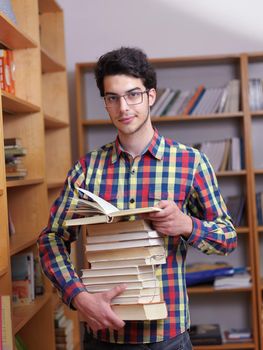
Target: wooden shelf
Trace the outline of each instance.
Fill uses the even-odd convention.
[[[254,169],[255,176],[256,175],[263,175],[263,169]]]
[[[46,115],[44,116],[45,128],[48,129],[55,129],[64,128],[69,126],[69,123],[67,122],[62,121],[57,119],[57,118],[50,116]]]
[[[230,170],[226,171],[220,171],[216,173],[216,176],[219,177],[225,177],[240,176],[244,176],[248,173],[247,172],[246,170],[235,171]]]
[[[249,228],[247,227],[237,227],[236,230],[238,234],[249,234]]]
[[[262,117],[263,115],[263,110],[257,110],[259,111],[255,111],[251,112],[251,116],[254,117]]]
[[[221,345],[216,345],[198,346],[194,346],[194,350],[232,350],[251,349],[255,349],[255,347],[254,343],[226,343]]]
[[[210,121],[224,119],[235,118],[239,118],[243,117],[243,112],[236,112],[238,113],[228,114],[218,114],[198,116],[174,116],[156,117],[152,117],[152,122],[155,123],[162,123],[186,121],[189,122],[204,120]],[[83,126],[97,126],[108,125],[112,125],[110,119],[82,119],[81,123],[82,123]]]
[[[65,71],[66,69],[64,65],[60,63],[56,60],[43,48],[41,48],[41,53],[42,73],[49,73],[56,72]]]
[[[3,267],[1,268],[0,269],[0,277],[4,275],[8,272],[8,268],[7,267]]]
[[[39,178],[37,179],[25,179],[19,180],[7,181],[7,188],[11,188],[23,186],[27,186],[40,184],[44,182],[44,178]]]
[[[0,189],[0,196],[2,196],[4,192],[3,189]]]
[[[263,226],[258,226],[257,229],[258,232],[263,232]]]
[[[23,306],[17,306],[13,307],[13,328],[14,334],[18,333],[26,324],[29,320],[33,318],[46,303],[50,300],[52,294],[46,293],[42,296],[38,296],[34,301],[27,305]]]
[[[38,0],[39,11],[41,15],[42,13],[55,12],[60,12],[61,10],[60,6],[55,2],[57,1],[51,0]]]
[[[64,183],[64,179],[60,181],[48,181],[47,185],[49,190],[58,188],[62,187]]]
[[[236,293],[251,292],[253,288],[249,287],[239,288],[232,288],[216,289],[212,286],[208,285],[201,285],[203,286],[199,286],[191,287],[187,288],[189,295],[197,294],[201,294],[228,293]]]
[[[2,96],[2,104],[3,110],[7,113],[13,114],[22,113],[35,113],[40,111],[40,107],[22,99],[4,91],[1,92]]]
[[[21,30],[9,20],[6,16],[1,13],[0,14],[0,29],[1,27],[0,36],[0,43],[1,43],[5,46],[10,49],[20,49],[35,48],[37,47],[37,43]]]
[[[32,246],[37,242],[38,236],[38,235],[34,237],[34,236],[31,238],[27,238],[27,236],[22,234],[15,234],[10,237],[10,256],[14,255],[27,248]]]

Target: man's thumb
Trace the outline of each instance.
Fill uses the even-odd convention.
[[[118,295],[122,293],[127,287],[127,285],[126,284],[123,284],[119,285],[111,289],[104,294],[106,294],[106,298],[110,300],[111,300],[117,296]]]

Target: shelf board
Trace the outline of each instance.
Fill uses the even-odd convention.
[[[42,73],[48,73],[65,71],[66,70],[65,65],[62,64],[55,59],[43,48],[41,48],[41,57],[42,69]]]
[[[6,47],[10,49],[20,49],[35,48],[37,47],[37,43],[25,33],[15,25],[2,13],[0,13],[0,29],[1,27],[0,36],[0,43],[1,43]]]
[[[200,286],[188,287],[187,290],[189,295],[198,294],[202,294],[221,293],[234,293],[249,292],[253,291],[251,287],[235,288],[216,289],[211,285],[204,285]]]
[[[251,349],[255,349],[255,344],[253,343],[225,343],[221,345],[208,345],[204,346],[198,345],[200,346],[194,346],[194,350],[232,350]]]
[[[262,117],[263,115],[263,110],[257,110],[259,111],[255,111],[251,112],[251,116],[254,117]]]
[[[247,227],[237,227],[236,230],[238,234],[248,234],[249,232],[249,228]]]
[[[28,239],[25,235],[21,234],[15,234],[10,236],[10,256],[14,255],[23,250],[36,244],[37,238],[38,240],[38,235],[34,237],[32,237]]]
[[[38,0],[39,11],[41,15],[43,13],[56,12],[60,12],[62,11],[60,6],[58,5],[56,1],[52,0]]]
[[[4,91],[1,92],[2,96],[2,104],[3,110],[7,113],[13,114],[22,113],[33,113],[38,112],[40,111],[40,107],[36,105],[22,99]]]
[[[224,177],[239,176],[243,176],[247,174],[246,170],[235,171],[231,170],[226,170],[228,171],[222,171],[216,172],[216,176],[219,177]]]
[[[69,126],[69,122],[66,122],[59,120],[55,117],[50,116],[45,114],[44,116],[45,128],[48,129],[55,129],[64,128]]]
[[[257,229],[258,232],[263,232],[263,226],[258,226]]]
[[[263,175],[263,169],[254,169],[255,176],[256,175]]]
[[[236,112],[238,113],[224,114],[223,113],[217,114],[208,115],[192,116],[174,116],[156,117],[152,117],[152,122],[154,123],[158,123],[177,122],[184,121],[191,122],[199,120],[207,120],[211,121],[216,120],[234,118],[239,118],[244,116],[243,112]],[[110,120],[111,119],[82,119],[82,125],[85,126],[95,126],[106,125],[110,125],[112,124]]]
[[[4,275],[8,272],[8,267],[4,267],[0,268],[0,277]]]
[[[44,182],[44,178],[39,178],[37,179],[26,179],[7,181],[7,188],[11,188],[23,186],[28,186],[33,185],[40,184]]]
[[[14,334],[18,333],[27,323],[29,321],[34,317],[45,304],[49,301],[51,297],[51,293],[46,293],[42,296],[38,296],[34,301],[27,305],[13,307],[13,328]]]
[[[47,186],[49,191],[50,190],[58,188],[62,188],[63,184],[64,184],[64,180],[60,180],[62,181],[48,181]]]

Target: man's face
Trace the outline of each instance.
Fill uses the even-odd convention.
[[[154,103],[156,94],[155,89],[150,89],[147,94],[145,87],[141,79],[130,76],[122,75],[116,75],[112,76],[106,76],[104,79],[104,94],[111,104],[106,104],[106,108],[113,124],[118,130],[119,136],[127,136],[135,133],[143,128],[151,127],[151,124],[149,110],[150,106]],[[134,97],[136,104],[132,104]],[[127,95],[124,97],[118,98],[123,95]],[[143,92],[143,94],[139,93]]]

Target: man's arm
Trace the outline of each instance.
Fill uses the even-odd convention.
[[[190,195],[187,200],[187,213],[181,211],[173,201],[160,201],[158,205],[163,209],[161,212],[150,214],[148,217],[152,222],[155,229],[162,234],[174,236],[180,235],[187,239],[188,243],[207,254],[228,254],[236,247],[237,243],[236,233],[229,215],[226,206],[220,193],[216,177],[212,168],[206,156],[201,154],[195,171]]]

